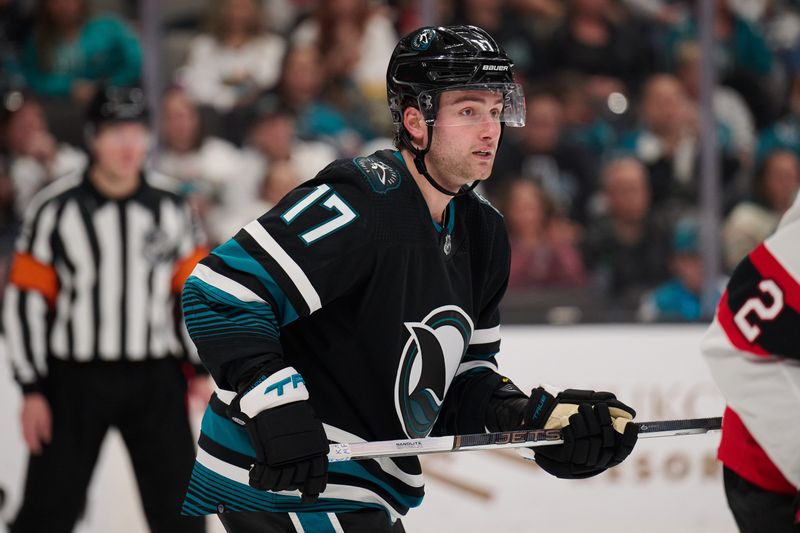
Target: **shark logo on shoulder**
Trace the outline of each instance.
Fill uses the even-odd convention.
[[[353,162],[367,179],[374,191],[380,194],[384,194],[398,187],[401,181],[401,176],[391,165],[374,157],[355,157]]]

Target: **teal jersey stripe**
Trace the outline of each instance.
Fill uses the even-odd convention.
[[[263,506],[263,496],[276,496],[275,494],[256,490],[251,487],[227,479],[218,475],[196,463],[196,472],[193,472],[193,476],[199,483],[193,489],[198,495],[213,500],[221,500],[232,510],[245,510],[254,511]]]
[[[217,443],[229,449],[254,458],[256,454],[250,443],[246,430],[233,422],[222,417],[213,412],[208,406],[202,419],[201,428],[202,433]],[[414,497],[403,494],[382,480],[374,476],[356,461],[342,462],[330,463],[328,469],[330,473],[337,473],[349,475],[363,479],[380,487],[387,492],[397,501],[410,508],[420,506],[423,497]]]
[[[446,219],[447,217],[446,225],[446,229],[447,233],[452,234],[454,226],[455,220],[455,203],[452,199],[448,204],[446,208]],[[439,223],[432,219],[432,222],[437,232],[441,233],[443,228]]]
[[[419,506],[424,498],[405,495],[399,492],[394,488],[372,474],[356,461],[344,461],[340,462],[329,463],[328,469],[329,473],[337,473],[349,475],[363,479],[379,486],[390,494],[396,500],[406,507],[411,508]]]
[[[300,317],[284,292],[265,268],[244,250],[238,242],[233,239],[230,239],[212,251],[213,254],[221,259],[231,268],[249,273],[257,278],[271,294],[278,308],[280,326],[285,326]]]
[[[333,525],[327,513],[316,513],[300,512],[296,514],[302,527],[308,533],[336,533]]]
[[[274,327],[264,320],[254,317],[246,318],[242,316],[233,317],[237,321],[232,323],[217,316],[210,317],[201,315],[199,319],[196,315],[187,320],[187,327],[201,331],[207,331],[216,329],[235,328],[240,328],[258,330],[264,331],[271,338],[277,339],[278,335]]]
[[[215,514],[219,511],[218,507],[221,503],[227,511],[312,512],[344,512],[371,509],[385,510],[381,505],[370,503],[322,497],[312,504],[302,504],[299,497],[282,495],[273,492],[258,490],[246,485],[231,480],[198,463],[195,463],[183,507],[182,512],[187,515]]]
[[[451,200],[448,205],[448,214],[447,229],[447,233],[452,234],[453,232],[455,221],[455,204],[454,200]]]
[[[258,326],[269,331],[272,337],[277,339],[279,335],[279,328],[272,305],[264,302],[244,302],[194,276],[190,276],[187,280],[182,294],[184,314],[184,320],[191,333],[193,328],[204,331],[211,328],[201,327],[215,323],[220,327],[231,326]],[[224,305],[213,305],[219,303]]]
[[[471,334],[469,330],[467,325],[458,320],[454,320],[451,318],[447,317],[436,321],[430,325],[434,328],[438,328],[440,325],[445,324],[455,327],[461,331],[463,336],[468,339]]]
[[[183,292],[184,308],[184,313],[193,317],[200,318],[207,316],[216,316],[221,314],[231,319],[245,318],[258,319],[266,323],[273,324],[276,330],[278,326],[274,312],[270,304],[261,302],[243,302],[230,296],[216,288],[194,277],[189,277],[187,281],[188,286]],[[210,307],[208,302],[224,304],[220,307]]]
[[[184,500],[182,507],[182,515],[197,516],[213,513],[215,510],[210,508],[205,504],[199,501],[187,494]],[[197,503],[201,506],[199,507],[190,502],[193,501]]]
[[[229,449],[250,457],[256,458],[256,454],[251,444],[245,428],[214,413],[210,406],[206,408],[201,424],[201,432],[217,443]]]

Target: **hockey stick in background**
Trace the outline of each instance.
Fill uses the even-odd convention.
[[[339,443],[331,444],[328,459],[332,462],[389,457],[396,457],[447,452],[528,447],[562,444],[561,429],[545,430],[523,430],[464,435],[355,443]],[[721,417],[656,421],[635,423],[639,430],[639,438],[648,438],[700,434],[721,429]]]

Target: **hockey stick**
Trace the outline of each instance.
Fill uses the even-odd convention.
[[[560,429],[543,430],[539,429],[464,435],[355,443],[331,443],[328,459],[332,462],[388,457],[396,457],[446,452],[529,447],[547,445],[555,445],[563,443]],[[656,421],[635,423],[639,429],[639,438],[647,438],[699,434],[721,429],[721,417],[708,418]]]

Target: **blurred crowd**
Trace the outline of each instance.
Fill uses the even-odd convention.
[[[687,321],[702,320],[703,267],[699,240],[700,138],[699,130],[700,60],[695,0],[452,0],[432,2],[438,22],[475,24],[491,32],[514,60],[527,97],[527,127],[506,130],[492,176],[480,189],[505,216],[513,251],[509,295],[533,307],[544,301],[586,307],[584,315],[602,320]],[[188,198],[212,243],[219,243],[337,157],[351,157],[393,146],[385,88],[385,69],[397,38],[422,24],[420,0],[187,0],[161,3],[162,34],[158,70],[163,87],[152,144],[152,169],[174,179],[177,190]],[[142,83],[144,60],[139,3],[131,1],[47,0],[0,0],[0,244],[0,258],[10,255],[19,221],[36,192],[52,181],[85,167],[83,108],[101,84],[126,85]],[[715,8],[713,60],[718,84],[713,93],[722,202],[721,272],[728,272],[775,228],[800,186],[800,0],[713,0]]]

